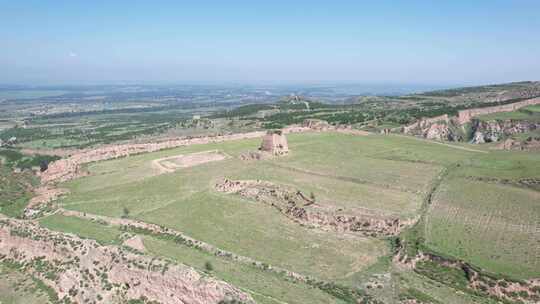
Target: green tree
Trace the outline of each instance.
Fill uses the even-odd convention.
[[[205,264],[205,269],[209,272],[213,271],[214,268],[212,264],[210,263],[212,262],[207,261]]]
[[[128,218],[129,216],[130,211],[129,210],[127,207],[123,207],[123,211],[122,218]]]

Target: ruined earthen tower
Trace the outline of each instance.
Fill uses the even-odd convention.
[[[263,138],[261,146],[259,150],[271,153],[273,155],[283,155],[289,152],[287,141],[281,130],[269,131]]]

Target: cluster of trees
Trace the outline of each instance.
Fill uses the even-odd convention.
[[[0,166],[0,209],[2,213],[11,217],[20,217],[23,213],[23,211],[31,195],[30,185],[34,185],[37,181],[32,173],[27,171],[24,171],[20,173],[14,173],[11,169],[6,166]]]
[[[4,160],[2,165],[12,168],[26,169],[30,169],[34,167],[39,167],[42,172],[48,169],[48,165],[53,161],[60,159],[61,158],[57,156],[43,155],[33,155],[31,156],[25,155],[14,149],[0,149],[0,157]]]
[[[51,132],[44,128],[22,128],[18,126],[0,131],[0,139],[6,143],[11,137],[16,137],[18,142],[23,142],[35,140],[45,138],[51,136]]]
[[[520,98],[518,99],[512,99],[503,101],[491,102],[473,102],[468,104],[464,104],[452,106],[439,103],[422,103],[422,106],[408,108],[404,109],[384,111],[381,113],[384,118],[384,120],[400,124],[409,124],[423,117],[433,117],[447,114],[450,116],[456,116],[460,110],[496,106],[519,102],[528,98]]]
[[[316,111],[288,112],[283,112],[272,115],[263,119],[264,123],[263,124],[265,128],[280,128],[288,125],[301,123],[306,119],[313,118],[325,120],[334,125],[341,124],[354,124],[363,122],[374,118],[374,114],[370,112],[363,112],[355,110],[349,111],[339,111],[333,112],[321,111],[314,110]]]
[[[301,100],[296,102],[287,101],[278,103],[278,106],[280,110],[285,110],[283,111],[290,110],[312,110],[325,109],[332,108],[335,106],[328,104],[326,104],[316,101]],[[308,104],[306,107],[306,103]]]

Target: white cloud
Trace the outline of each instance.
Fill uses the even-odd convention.
[[[79,55],[77,53],[73,52],[69,52],[68,56],[71,57],[76,57]]]

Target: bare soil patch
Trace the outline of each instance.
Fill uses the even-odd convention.
[[[124,241],[122,245],[132,248],[140,252],[146,252],[146,249],[140,236],[136,235]]]
[[[62,195],[68,193],[68,190],[60,188],[56,188],[49,186],[45,185],[34,189],[35,195],[30,201],[27,208],[31,208],[43,203],[47,203],[55,200]]]
[[[191,167],[199,165],[210,162],[220,161],[230,157],[226,154],[217,150],[207,151],[195,153],[184,155],[179,155],[158,159],[152,162],[153,167],[157,169],[160,174],[173,172],[178,169],[183,168]]]
[[[79,238],[69,234],[59,233],[44,229],[28,221],[21,221],[4,218],[0,220],[0,261],[12,263],[16,262],[20,269],[37,277],[56,292],[58,298],[71,303],[124,303],[144,297],[150,301],[162,303],[215,303],[236,300],[245,303],[254,303],[253,299],[247,294],[226,283],[202,274],[187,266],[175,264],[168,261],[133,253],[116,246],[103,246],[92,240]]]

